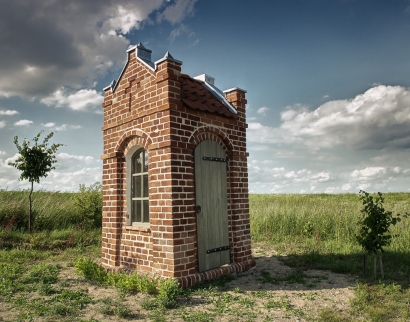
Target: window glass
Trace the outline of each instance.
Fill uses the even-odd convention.
[[[143,197],[148,197],[148,175],[143,175]]]
[[[143,207],[144,222],[149,222],[149,204],[148,200],[144,200],[143,203],[144,209]]]
[[[133,173],[140,173],[142,169],[142,163],[141,152],[137,152],[135,157],[134,160],[134,169]]]
[[[141,182],[141,176],[139,175],[133,175],[133,198],[137,198],[141,197],[141,189],[142,191]]]
[[[136,225],[139,223],[149,223],[149,197],[148,168],[148,153],[143,148],[135,152],[131,159],[131,191],[128,193],[131,198],[131,224]]]
[[[146,151],[144,151],[144,172],[148,172],[148,155]]]

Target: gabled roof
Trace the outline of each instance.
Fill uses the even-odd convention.
[[[231,118],[238,118],[237,113],[234,107],[225,99],[224,94],[213,85],[206,82],[194,79],[185,74],[181,74],[181,98],[183,105],[190,108],[223,116]]]

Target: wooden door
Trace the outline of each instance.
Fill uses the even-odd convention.
[[[222,147],[214,141],[206,140],[198,145],[195,149],[195,180],[196,204],[198,250],[199,270],[200,272],[219,267],[230,262],[228,227],[227,198],[227,177],[226,170],[227,166],[225,153]]]

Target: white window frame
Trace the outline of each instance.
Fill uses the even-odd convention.
[[[139,174],[133,173],[133,160],[137,153],[144,151],[147,153],[147,162],[149,165],[148,156],[148,151],[142,147],[137,145],[132,147],[127,153],[126,158],[126,177],[127,187],[126,191],[127,195],[127,202],[126,221],[128,226],[141,226],[145,227],[150,225],[149,220],[149,194],[148,190],[149,186],[149,181],[147,188],[147,197],[142,196],[142,192],[140,197],[133,197],[133,177],[140,176],[142,185],[143,186],[144,182],[143,177],[148,175],[148,170],[146,173],[142,170]],[[141,202],[141,221],[137,221],[133,220],[132,216],[133,212],[133,202],[138,200],[142,201]],[[143,203],[148,201],[148,221],[144,221],[144,208]]]

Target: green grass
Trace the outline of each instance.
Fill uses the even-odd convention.
[[[372,257],[367,262],[367,278],[362,280],[362,251],[355,240],[356,223],[360,215],[361,204],[358,195],[352,194],[331,195],[323,194],[299,195],[250,195],[251,232],[252,240],[268,252],[271,248],[287,256],[278,256],[287,265],[294,269],[282,275],[263,270],[255,274],[255,282],[262,286],[249,290],[230,287],[230,283],[243,276],[227,276],[215,281],[203,284],[180,293],[174,284],[154,282],[146,276],[130,275],[124,273],[108,274],[95,264],[100,256],[101,246],[101,228],[85,229],[83,224],[98,217],[86,217],[85,212],[97,209],[100,195],[97,188],[89,190],[83,189],[81,199],[75,193],[35,192],[34,198],[35,220],[35,232],[31,234],[26,233],[24,224],[28,208],[27,191],[0,191],[0,302],[15,313],[12,320],[21,321],[70,321],[81,320],[82,311],[92,310],[100,316],[88,317],[88,321],[93,321],[137,319],[157,321],[169,321],[181,319],[185,321],[244,320],[252,321],[269,320],[269,314],[263,315],[262,311],[282,311],[285,316],[321,321],[405,321],[410,319],[410,217],[391,228],[395,236],[383,256],[386,281],[372,280]],[[308,277],[303,271],[307,269],[322,269],[356,276],[355,296],[351,303],[349,312],[340,312],[331,308],[323,309],[317,317],[311,317],[294,306],[288,298],[276,295],[269,288],[278,288],[282,285],[303,287],[312,291],[324,276]],[[410,212],[410,193],[385,193],[385,209],[398,213]],[[78,281],[61,277],[77,263],[77,267],[83,265],[84,277]],[[118,295],[96,299],[87,293],[87,288],[111,289]],[[316,295],[304,295],[314,302],[321,290],[317,290]],[[10,230],[7,224],[13,216],[15,220]],[[134,298],[132,302],[125,301],[130,297]],[[95,193],[92,198],[86,193]]]
[[[35,191],[33,194],[34,228],[35,230],[42,229],[48,229],[52,230],[64,228],[71,226],[75,226],[78,219],[74,213],[75,208],[74,203],[75,193],[59,192]],[[29,191],[25,190],[17,191],[0,190],[0,226],[5,226],[14,217],[14,226],[19,227],[27,227],[27,217],[29,206],[29,201],[28,199]]]
[[[84,185],[80,185],[80,192],[75,193],[67,192],[34,191],[32,196],[33,204],[33,227],[35,231],[54,230],[62,230],[81,225],[88,228],[96,228],[101,227],[102,199],[102,186],[98,182],[87,187]],[[14,228],[20,230],[25,230],[28,225],[29,199],[29,190],[12,191],[8,190],[0,190],[0,228],[3,229],[10,225]]]
[[[330,269],[335,272],[341,273],[360,274],[362,267],[362,249],[355,240],[356,224],[359,218],[362,205],[357,194],[293,194],[271,195],[250,195],[251,236],[254,242],[265,242],[275,245],[275,249],[288,255],[287,264],[304,268]],[[401,280],[410,273],[410,217],[403,220],[390,230],[394,236],[390,245],[383,256],[387,278]],[[386,193],[385,198],[385,209],[402,214],[410,211],[410,193]],[[367,268],[370,275],[371,268],[371,258],[369,258]]]

